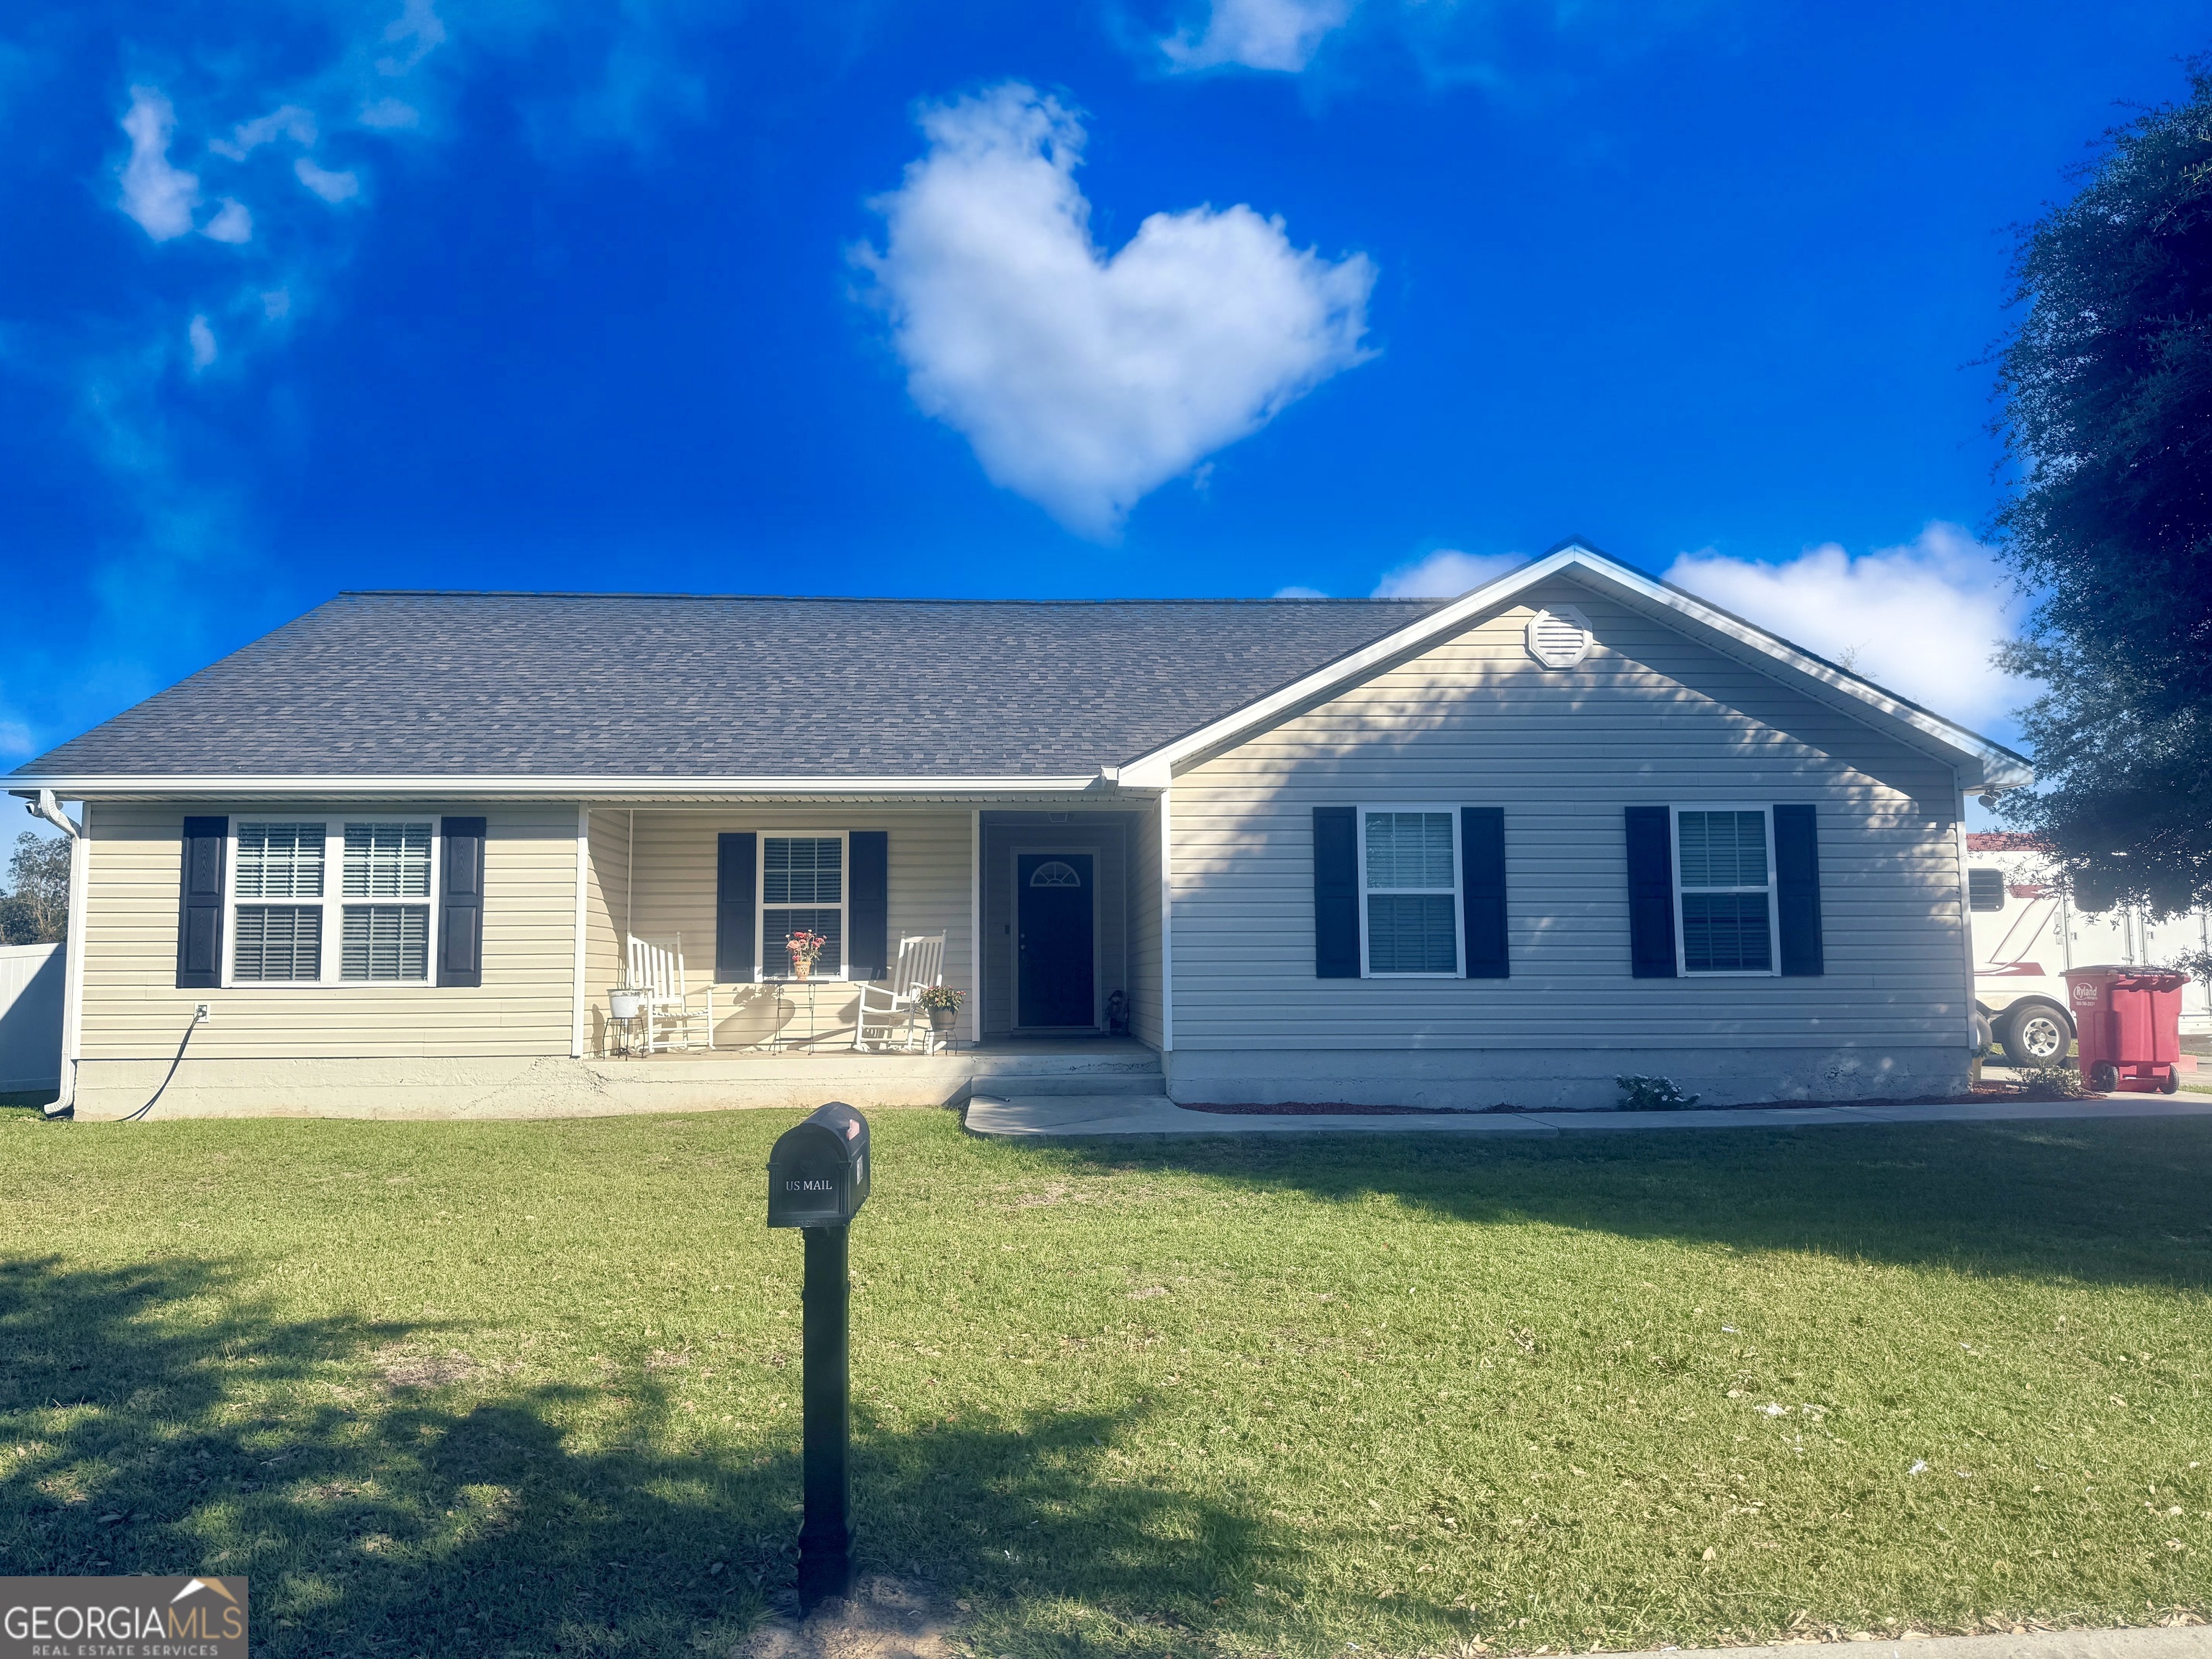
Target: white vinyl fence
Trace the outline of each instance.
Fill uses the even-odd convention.
[[[0,946],[0,1094],[58,1089],[60,1080],[65,948],[58,943],[17,946]]]

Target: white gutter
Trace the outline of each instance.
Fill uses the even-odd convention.
[[[544,776],[522,775],[385,775],[342,776],[305,775],[100,775],[7,779],[21,795],[35,787],[46,797],[58,792],[74,799],[152,795],[232,797],[274,794],[324,799],[427,795],[465,799],[662,799],[702,796],[822,797],[974,794],[1062,795],[1098,792],[1114,787],[1104,775],[1095,773],[1072,776],[793,777]]]

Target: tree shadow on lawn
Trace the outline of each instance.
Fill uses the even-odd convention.
[[[540,1386],[495,1395],[442,1374],[439,1328],[340,1319],[285,1322],[240,1293],[224,1265],[183,1260],[108,1269],[21,1259],[0,1265],[0,1570],[10,1574],[240,1572],[249,1576],[257,1654],[687,1654],[727,1651],[789,1589],[798,1520],[797,1413],[784,1417],[766,1451],[742,1425],[713,1445],[651,1374],[633,1371],[599,1389]],[[1200,1473],[1186,1490],[1115,1480],[1105,1464],[1111,1443],[1141,1428],[1136,1419],[1073,1413],[1002,1421],[945,1419],[913,1428],[856,1421],[854,1477],[861,1570],[927,1578],[945,1596],[970,1596],[994,1635],[1128,1650],[1169,1648],[1224,1595],[1244,1601],[1256,1581],[1296,1589],[1287,1545]],[[562,1420],[595,1402],[594,1446],[583,1447]],[[374,1364],[397,1350],[415,1357],[384,1370],[424,1382],[376,1382]]]
[[[1075,1168],[1200,1174],[1345,1203],[1384,1194],[1416,1210],[1477,1224],[1534,1221],[1637,1239],[1723,1245],[1746,1250],[1803,1250],[1866,1261],[2069,1281],[2203,1291],[2212,1286],[2212,1121],[2088,1121],[1972,1126],[1933,1124],[1575,1134],[1549,1141],[1484,1141],[1439,1136],[1260,1136],[1150,1142],[1074,1140],[1051,1143],[1052,1154]]]

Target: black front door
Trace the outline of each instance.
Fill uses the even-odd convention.
[[[1094,860],[1090,854],[1025,854],[1017,855],[1018,963],[1018,1025],[1025,1027],[1096,1026],[1093,965]]]

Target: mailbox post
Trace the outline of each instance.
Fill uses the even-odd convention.
[[[850,1590],[852,1533],[849,1520],[849,1321],[848,1227],[869,1192],[869,1129],[865,1119],[848,1104],[828,1103],[777,1139],[769,1162],[768,1226],[803,1229],[805,1260],[802,1352],[804,1518],[800,1532],[798,1591],[802,1614]]]

